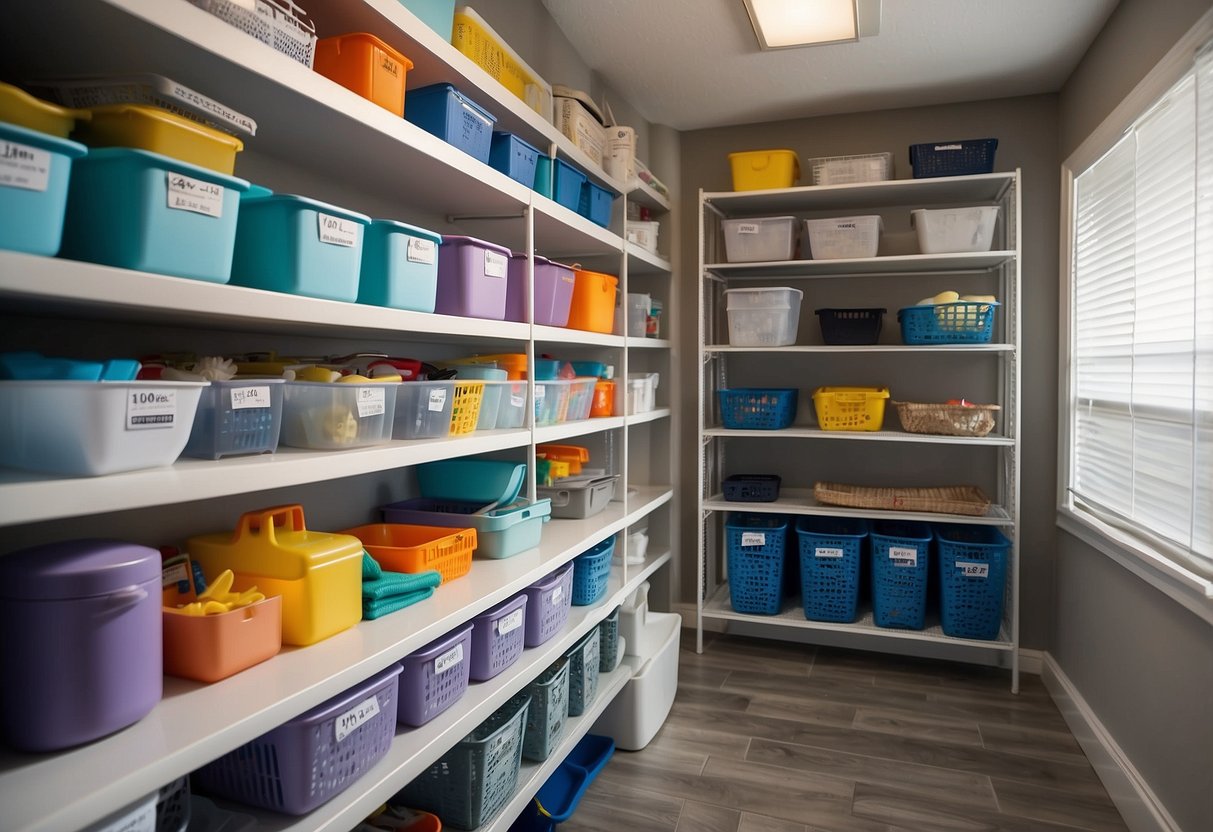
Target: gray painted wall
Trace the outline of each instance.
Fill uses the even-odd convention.
[[[1060,530],[1056,574],[1056,615],[1050,647],[1053,656],[1183,830],[1208,829],[1213,822],[1213,723],[1208,716],[1213,680],[1213,628],[1099,552]],[[1210,6],[1208,0],[1123,0],[1060,93],[1060,156],[1063,160],[1087,137]]]

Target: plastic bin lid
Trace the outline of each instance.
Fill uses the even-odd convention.
[[[371,225],[377,227],[384,227],[393,230],[398,230],[413,236],[428,239],[436,243],[440,243],[442,239],[442,235],[436,232],[411,225],[397,220],[385,219],[372,219]]]
[[[407,98],[414,101],[420,98],[426,98],[439,95],[445,96],[454,95],[462,102],[475,110],[488,121],[490,127],[496,123],[496,117],[453,85],[444,81],[407,91]]]
[[[473,237],[464,235],[442,235],[441,243],[443,246],[454,245],[473,245],[491,249],[504,254],[508,259],[513,253],[507,248],[503,246]]]
[[[188,540],[186,550],[206,567],[212,569],[222,564],[246,575],[255,576],[261,575],[282,580],[294,580],[304,578],[310,569],[341,561],[351,557],[362,557],[363,543],[354,536],[306,530],[302,506],[288,505],[243,514],[235,531],[196,536]]]
[[[255,200],[254,204],[259,207],[263,205],[273,203],[278,204],[283,203],[292,204],[296,207],[315,210],[353,221],[365,226],[369,225],[372,221],[369,216],[304,196],[285,194],[275,194],[271,192],[267,194],[257,194],[246,197],[244,201]]]
[[[417,466],[418,485],[422,496],[431,499],[467,502],[478,502],[484,505],[496,502],[503,506],[513,503],[518,497],[526,478],[526,464],[503,461],[463,459],[427,463]]]
[[[465,380],[503,381],[508,379],[508,371],[494,366],[469,364],[456,365],[458,379]]]
[[[108,144],[110,134],[107,128],[115,123],[128,120],[157,123],[168,126],[181,133],[187,133],[227,147],[235,152],[243,151],[244,142],[224,132],[181,116],[161,107],[144,104],[119,103],[101,105],[90,108],[91,119],[79,122],[77,131],[86,143]]]
[[[506,131],[493,131],[491,141],[494,143],[511,140],[531,150],[538,154],[539,150],[533,145],[516,134]]]
[[[347,42],[352,43],[365,42],[385,52],[403,65],[406,71],[413,69],[414,65],[410,59],[393,47],[374,35],[366,32],[355,32],[318,39],[316,46],[319,53],[323,45],[335,46],[338,54]]]
[[[161,570],[160,554],[154,549],[121,541],[98,539],[80,539],[48,544],[18,551],[0,558],[0,596],[12,600],[55,600],[101,596],[152,581],[159,585]]]

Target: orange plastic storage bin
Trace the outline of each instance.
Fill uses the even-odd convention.
[[[270,596],[259,602],[218,615],[199,616],[186,614],[175,608],[163,607],[163,667],[166,674],[210,683],[226,678],[272,657],[280,651],[282,640],[282,605],[280,596]]]
[[[243,149],[243,142],[235,137],[177,115],[165,109],[149,105],[115,104],[91,108],[91,120],[78,123],[73,137],[89,146],[135,148],[161,154],[228,175],[233,173],[236,154]]]
[[[610,417],[614,415],[615,408],[614,403],[615,399],[616,383],[610,380],[600,380],[595,385],[590,414],[591,418]]]
[[[432,570],[438,571],[443,583],[465,576],[470,569],[477,542],[476,529],[380,523],[360,526],[341,532],[359,539],[367,551],[387,572],[414,573]]]
[[[609,334],[613,332],[616,293],[619,279],[611,275],[575,268],[575,281],[567,327],[571,328]]]
[[[406,73],[413,68],[413,63],[405,56],[373,35],[365,33],[353,33],[318,40],[316,47],[314,70],[350,90],[399,116],[404,114]]]

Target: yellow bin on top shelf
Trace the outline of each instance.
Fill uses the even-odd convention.
[[[0,83],[0,122],[12,124],[59,138],[67,138],[78,121],[87,121],[90,117],[89,111],[64,107],[37,98],[10,84]]]
[[[732,171],[733,190],[740,191],[774,189],[794,187],[798,182],[800,177],[800,169],[798,157],[794,151],[785,149],[771,149],[728,153]]]
[[[351,535],[310,531],[306,529],[302,506],[288,505],[243,514],[235,532],[204,535],[189,539],[188,550],[192,559],[199,563],[208,577],[213,578],[225,569],[231,569],[235,575],[233,590],[239,592],[254,586],[267,596],[282,596],[282,643],[301,646],[310,645],[351,627],[361,620],[362,563],[363,543]]]
[[[233,174],[236,154],[243,149],[243,142],[235,137],[154,106],[130,104],[116,104],[90,108],[91,120],[78,125],[74,138],[90,146],[135,148],[161,154],[228,175]]]

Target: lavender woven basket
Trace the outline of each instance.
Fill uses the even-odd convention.
[[[472,660],[472,625],[468,623],[402,659],[403,670],[400,681],[400,692],[397,721],[415,727],[425,724],[459,700],[467,690]]]

